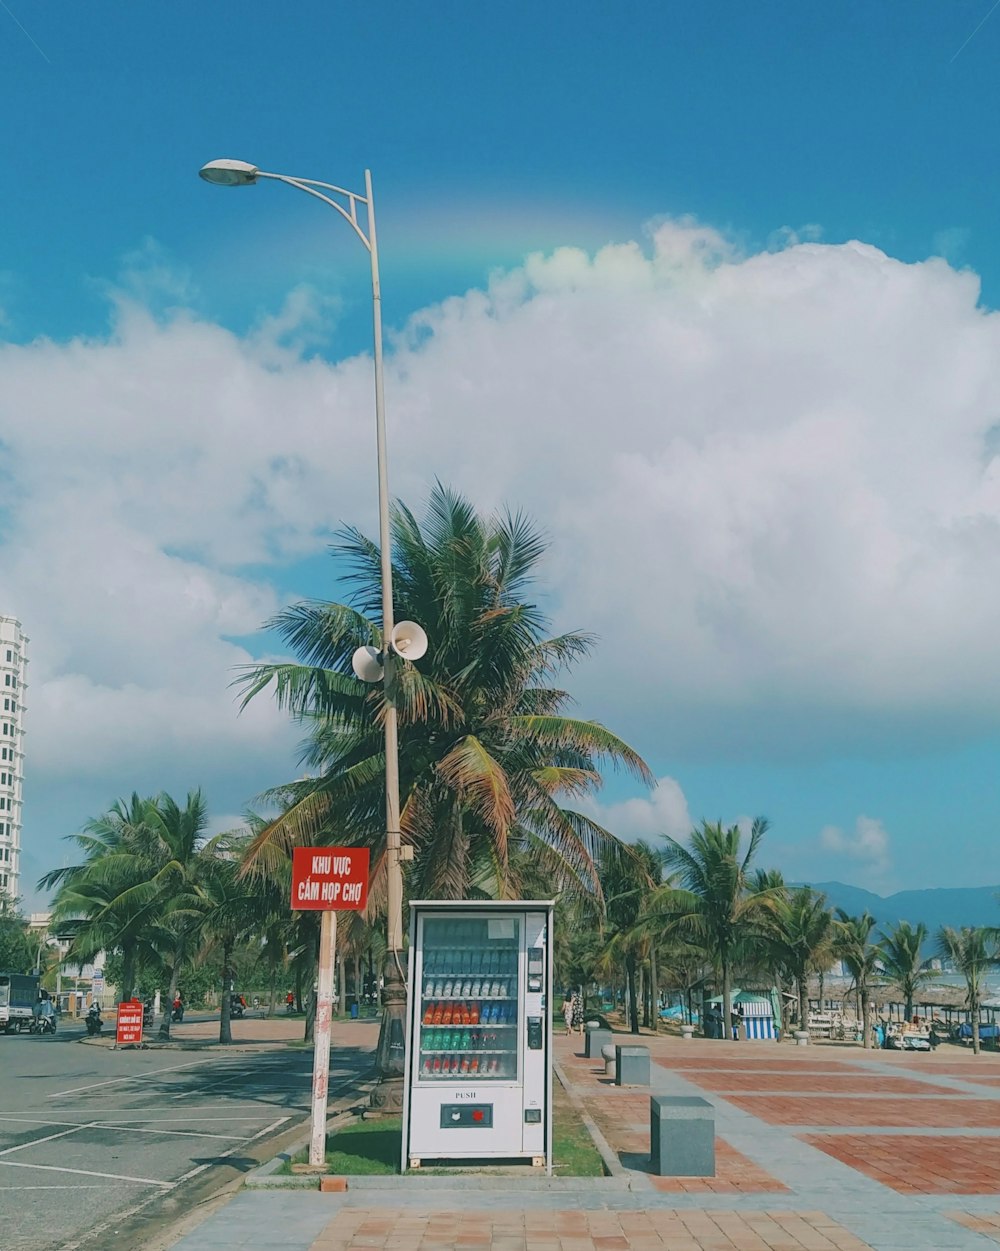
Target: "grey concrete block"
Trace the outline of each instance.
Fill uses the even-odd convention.
[[[690,1176],[715,1177],[715,1140],[714,1109],[711,1103],[700,1097],[652,1095],[650,1101],[651,1169],[656,1176]]]
[[[584,1041],[585,1047],[585,1054],[586,1058],[600,1059],[602,1047],[612,1042],[612,1034],[610,1030],[599,1028],[592,1028],[588,1026],[585,1031]]]
[[[648,1086],[650,1082],[650,1060],[648,1048],[644,1046],[626,1045],[617,1045],[616,1050],[616,1085],[622,1086],[639,1085]]]

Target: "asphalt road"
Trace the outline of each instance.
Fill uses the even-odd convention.
[[[308,1118],[312,1052],[284,1047],[248,1051],[116,1050],[78,1044],[79,1026],[67,1026],[54,1037],[0,1036],[0,1246],[6,1251],[67,1251],[92,1239],[101,1249],[114,1245],[116,1229],[162,1210],[176,1216],[211,1192],[213,1178],[223,1181],[256,1165],[253,1154],[269,1139],[287,1133]],[[339,1047],[331,1054],[330,1099],[371,1068],[371,1051]]]

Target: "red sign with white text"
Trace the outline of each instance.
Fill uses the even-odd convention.
[[[293,849],[291,905],[292,910],[322,910],[326,911],[363,910],[367,902],[370,852],[368,848],[348,847],[307,848],[297,847]]]
[[[142,1040],[143,1016],[143,1004],[137,1000],[120,1002],[117,1006],[116,1041],[117,1045],[132,1044],[141,1044]]]

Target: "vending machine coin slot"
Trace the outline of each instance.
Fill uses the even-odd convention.
[[[541,1017],[529,1017],[527,1021],[527,1044],[529,1050],[541,1050],[543,1046],[543,1022]]]

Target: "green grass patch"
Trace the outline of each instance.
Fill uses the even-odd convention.
[[[368,1120],[356,1120],[328,1138],[326,1161],[329,1173],[341,1175],[390,1175],[399,1173],[401,1142],[401,1117]],[[309,1152],[303,1151],[281,1166],[278,1173],[291,1174],[291,1164],[306,1162]]]
[[[559,1082],[554,1080],[553,1174],[560,1177],[602,1177],[605,1173],[603,1161],[579,1115]]]
[[[353,1121],[329,1137],[326,1163],[329,1173],[349,1176],[398,1174],[401,1150],[401,1117]],[[560,1085],[556,1082],[554,1104],[553,1173],[561,1177],[599,1177],[604,1175],[603,1163],[581,1119]],[[305,1162],[309,1154],[303,1151],[282,1165],[278,1172],[287,1175],[292,1173],[291,1164]],[[449,1173],[453,1170],[432,1167],[414,1175]],[[482,1172],[489,1173],[489,1166],[484,1166]]]

